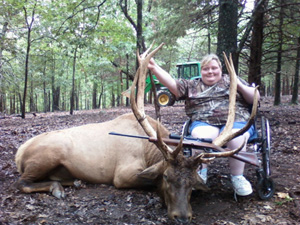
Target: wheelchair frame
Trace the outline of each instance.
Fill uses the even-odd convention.
[[[257,183],[256,187],[258,195],[262,200],[267,200],[273,197],[273,196],[275,192],[275,184],[271,177],[270,155],[271,153],[271,135],[269,121],[266,117],[262,116],[260,116],[260,128],[259,133],[257,127],[256,128],[256,129],[258,133],[258,138],[249,143],[253,144],[253,149],[257,154],[259,157],[260,161],[260,165],[256,170],[257,179]],[[256,119],[256,123],[255,126],[257,126],[257,121]]]
[[[270,159],[271,149],[271,136],[270,129],[269,120],[263,116],[260,116],[260,123],[258,123],[258,116],[257,116],[254,124],[257,137],[247,142],[251,144],[254,152],[257,156],[259,161],[259,165],[256,170],[257,179],[257,183],[256,187],[257,193],[260,199],[265,200],[272,198],[275,192],[275,184],[271,177]],[[185,137],[190,137],[189,132],[188,132],[191,121],[189,120],[183,125],[182,134]],[[190,157],[192,154],[192,149],[188,148],[183,150],[186,157]],[[213,149],[204,149],[204,151],[213,151]]]

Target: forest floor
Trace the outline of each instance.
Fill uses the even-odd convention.
[[[59,200],[47,193],[41,193],[23,194],[13,186],[19,176],[15,165],[14,157],[18,147],[28,139],[38,134],[49,131],[95,122],[101,122],[113,119],[119,115],[130,112],[130,108],[120,107],[104,110],[76,111],[73,117],[66,112],[27,114],[25,119],[15,116],[8,116],[0,115],[0,224],[150,224],[174,224],[167,218],[167,210],[162,206],[161,201],[156,192],[152,191],[130,189],[120,190],[108,185],[82,183],[81,188],[69,187],[65,189],[67,197],[63,200]],[[229,181],[228,166],[227,161],[215,160],[210,166],[208,184],[211,189],[208,193],[192,192],[191,204],[193,209],[193,219],[191,224],[231,224],[300,224],[300,106],[292,106],[288,104],[289,96],[283,96],[282,105],[274,107],[272,98],[264,98],[259,111],[270,120],[272,139],[272,151],[271,158],[272,178],[276,185],[276,193],[270,201],[263,201],[258,198],[255,186],[257,180],[254,166],[246,165],[245,176],[252,182],[254,189],[254,193],[247,197],[239,197],[236,201]],[[174,133],[180,133],[181,127],[186,118],[183,103],[177,103],[172,107],[161,108],[162,123]],[[146,114],[155,117],[155,111],[152,105],[146,105]]]

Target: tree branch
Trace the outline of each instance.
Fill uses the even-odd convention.
[[[69,20],[76,16],[79,13],[88,9],[96,7],[94,6],[89,6],[81,9],[77,11],[74,10],[79,7],[85,0],[84,0],[82,1],[76,6],[75,7],[73,10],[72,16],[71,14],[67,19],[66,18],[63,22],[56,33],[56,36],[58,36],[60,32],[60,31],[65,23]],[[108,0],[103,0],[103,2],[102,2],[96,6],[98,9],[97,19],[96,22],[95,26],[92,26],[94,27],[90,29],[90,30],[94,28],[97,24],[99,20],[99,16],[100,12],[99,8]],[[69,29],[66,29],[62,32],[64,33]]]
[[[127,18],[134,28],[137,33],[137,26],[135,22],[133,20],[128,13],[127,0],[125,0],[125,5],[121,4],[123,3],[123,0],[119,0],[119,4],[123,13],[124,13],[125,17]]]
[[[252,14],[249,21],[246,26],[246,30],[243,35],[241,39],[240,40],[237,50],[237,54],[239,55],[239,54],[243,48],[245,44],[245,43],[247,40],[251,30],[252,30],[253,25],[255,18],[257,9],[259,9],[260,8],[263,3],[264,5],[265,0],[260,0],[257,4],[253,10]]]
[[[128,76],[130,79],[131,80],[133,81],[134,77],[134,75],[126,71],[121,69],[120,71]],[[120,67],[121,66],[116,63],[112,61],[111,60],[112,65],[117,68],[119,69]]]

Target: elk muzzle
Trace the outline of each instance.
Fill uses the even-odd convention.
[[[191,195],[192,191],[192,186],[193,182],[191,182],[191,173],[186,176],[174,172],[172,167],[166,170],[163,175],[162,188],[163,194],[163,198],[168,211],[168,217],[173,220],[179,223],[189,223],[192,218],[192,208],[190,202]]]

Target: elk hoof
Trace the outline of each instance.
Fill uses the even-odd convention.
[[[52,195],[59,199],[65,198],[65,194],[64,190],[62,186],[59,182],[53,182],[50,188],[50,193],[51,191]]]

